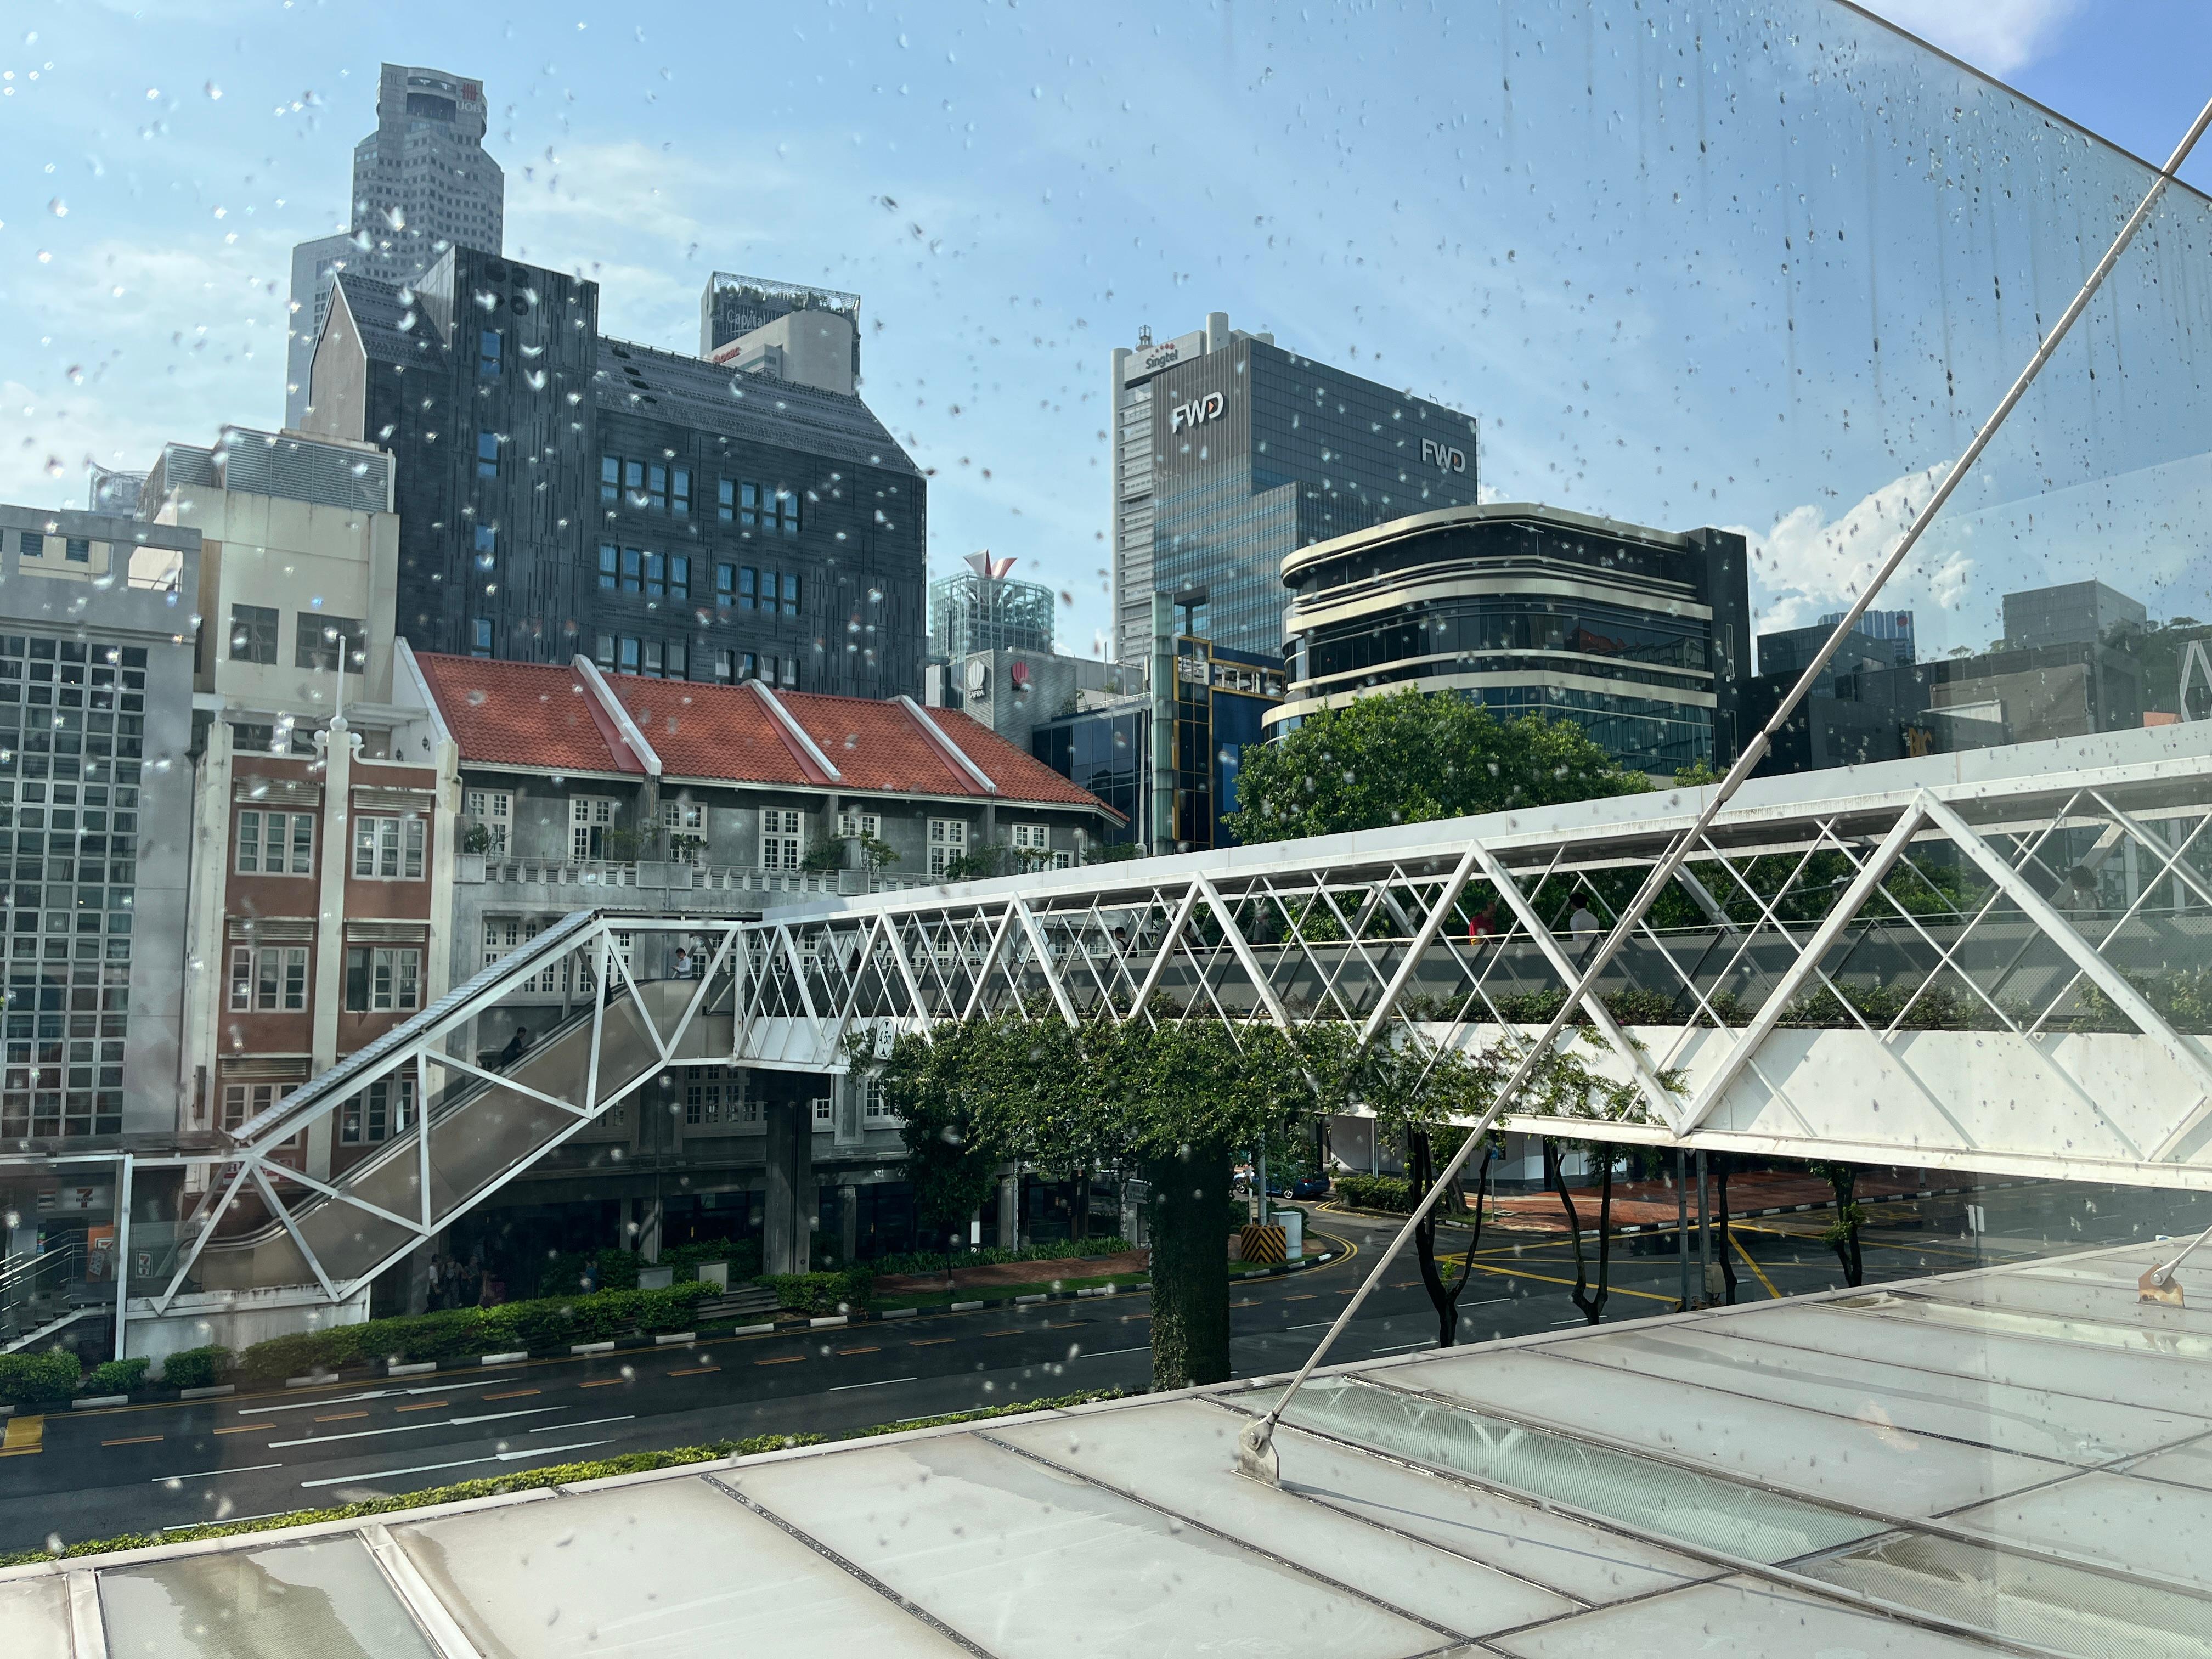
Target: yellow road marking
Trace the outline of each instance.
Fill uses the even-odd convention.
[[[836,1351],[840,1356],[849,1356],[878,1352],[881,1351],[878,1346],[871,1346],[840,1349]]]
[[[1474,1270],[1510,1277],[1524,1279],[1571,1286],[1575,1280],[1532,1273],[1522,1270],[1503,1267],[1495,1267],[1477,1263],[1474,1265]],[[1674,1306],[1679,1298],[1628,1289],[1619,1285],[1608,1285],[1608,1295],[1624,1295],[1660,1302],[1670,1307]]]
[[[580,1388],[588,1389],[621,1384],[629,1379],[621,1377],[583,1381],[577,1385]]]
[[[535,1387],[515,1390],[489,1394],[480,1396],[484,1401],[495,1401],[537,1395],[541,1391]]]
[[[1291,1296],[1284,1299],[1287,1300],[1316,1299],[1319,1293],[1307,1292]]]
[[[908,1346],[933,1346],[951,1343],[956,1339],[944,1338],[915,1340],[909,1341]]]
[[[802,1353],[772,1358],[756,1361],[757,1365],[769,1365],[803,1362],[807,1357]]]
[[[430,1401],[398,1406],[394,1409],[396,1413],[402,1413],[418,1412],[423,1410],[445,1407],[450,1405],[450,1400],[438,1400]]]
[[[1023,1328],[1018,1328],[990,1332],[982,1334],[987,1338],[1004,1337],[1024,1334]]]
[[[369,1414],[366,1410],[316,1416],[313,1420],[318,1423],[324,1423],[363,1418]]]
[[[215,1428],[212,1432],[216,1435],[224,1435],[273,1429],[278,1426],[272,1422],[264,1422],[238,1425]]]
[[[6,1423],[3,1433],[0,1433],[0,1456],[33,1455],[42,1452],[44,1415],[10,1418]]]
[[[1741,1243],[1731,1237],[1730,1243],[1742,1260],[1768,1293],[1771,1298],[1781,1300],[1781,1294]]]
[[[165,1437],[156,1434],[153,1435],[107,1439],[100,1443],[105,1447],[161,1442]]]
[[[666,1374],[672,1377],[717,1372],[722,1368],[718,1365],[704,1365],[678,1370]],[[486,1396],[489,1398],[501,1396]],[[531,1390],[533,1394],[537,1390]]]

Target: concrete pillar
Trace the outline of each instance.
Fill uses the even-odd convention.
[[[406,1261],[404,1300],[404,1311],[410,1316],[430,1312],[433,1268],[435,1258],[442,1248],[443,1233],[425,1239],[410,1255]]]
[[[766,1179],[763,1246],[764,1270],[769,1273],[802,1273],[809,1270],[816,1206],[815,1187],[811,1167],[811,1109],[805,1099],[764,1101]]]
[[[1001,1176],[1000,1184],[997,1241],[999,1248],[1012,1249],[1018,1246],[1020,1196],[1019,1178],[1018,1175]]]
[[[635,1248],[644,1263],[648,1266],[658,1265],[662,1237],[663,1206],[658,1196],[638,1200],[639,1222]]]
[[[858,1230],[860,1188],[848,1181],[840,1185],[841,1261],[848,1267],[856,1258],[858,1254]]]

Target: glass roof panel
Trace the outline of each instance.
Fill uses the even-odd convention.
[[[2205,1654],[2212,1605],[2199,1598],[2008,1551],[1926,1535],[1899,1534],[1797,1569],[1815,1578],[1984,1629],[2002,1638],[2093,1659],[2124,1653],[2132,1659],[2178,1659]]]
[[[471,1512],[391,1530],[486,1659],[559,1659],[559,1656],[650,1652],[659,1659],[757,1653],[861,1652],[926,1659],[962,1651],[936,1630],[702,1479],[635,1485],[571,1498]]]
[[[1956,1326],[1941,1326],[1925,1317],[1893,1316],[1881,1310],[1839,1310],[1832,1306],[1782,1304],[1762,1310],[1757,1320],[1733,1319],[1725,1328],[1733,1334],[1762,1342],[1827,1353],[1849,1352],[1867,1358],[1963,1377],[1976,1377],[2093,1399],[2115,1399],[2212,1420],[2212,1368],[2105,1349],[2086,1353],[2061,1338],[2051,1340]]]
[[[1346,1378],[1316,1377],[1301,1390],[1286,1419],[1383,1450],[1499,1483],[1539,1498],[1557,1500],[1689,1545],[1771,1563],[1869,1536],[1882,1528],[1861,1518],[1514,1424],[1407,1393]],[[1270,1406],[1279,1390],[1258,1390],[1244,1397],[1258,1410]]]
[[[2166,1445],[2197,1431],[2199,1419],[2100,1401],[1912,1370],[1838,1352],[1819,1353],[1746,1340],[1717,1325],[1709,1328],[1685,1326],[1645,1330],[1631,1327],[1572,1344],[1575,1358],[1875,1423],[2069,1462],[2095,1464]]]
[[[348,1534],[270,1548],[182,1557],[102,1572],[98,1585],[109,1651],[117,1656],[156,1655],[163,1659],[433,1659],[437,1656],[357,1535]]]
[[[37,1577],[0,1583],[0,1632],[4,1632],[9,1659],[72,1659],[72,1642],[65,1582],[58,1575],[46,1574]]]
[[[2126,1473],[2142,1478],[2169,1481],[2212,1491],[2212,1438],[2207,1438],[2148,1457],[2129,1466]]]
[[[738,1487],[785,1521],[850,1559],[1001,1659],[1069,1655],[1330,1654],[1334,1659],[1423,1654],[1446,1644],[1437,1632],[1318,1583],[1294,1569],[1018,1455],[963,1434],[738,1469]]]
[[[1623,1374],[1543,1352],[1520,1350],[1449,1358],[1399,1371],[1389,1380],[1402,1386],[1427,1388],[1480,1407],[1488,1403],[1570,1430],[1587,1429],[1618,1440],[1648,1442],[1655,1452],[1710,1463],[1717,1474],[1748,1475],[1796,1492],[1895,1515],[1932,1514],[2047,1480],[2060,1470],[2051,1463],[1912,1434],[1896,1427],[1721,1395],[1689,1384]]]
[[[2062,1313],[1988,1306],[1882,1293],[1863,1304],[1883,1317],[1920,1322],[1965,1329],[2079,1345],[2083,1347],[2197,1361],[2212,1360],[2212,1336],[2124,1322],[2122,1316],[2072,1318]]]
[[[1494,1645],[1519,1659],[1645,1659],[1646,1656],[1698,1654],[1820,1656],[1823,1659],[1987,1659],[1990,1649],[1981,1643],[1838,1606],[1739,1578],[1607,1608],[1493,1641]]]
[[[1415,1543],[1316,1503],[1290,1483],[1279,1492],[1243,1477],[1234,1468],[1236,1438],[1249,1419],[1200,1402],[1184,1400],[1145,1413],[1112,1412],[990,1432],[988,1437],[1103,1482],[1464,1634],[1476,1636],[1572,1611],[1574,1603],[1551,1591]]]
[[[2212,1492],[2111,1473],[2094,1473],[1951,1516],[1953,1524],[1989,1535],[1999,1541],[2141,1571],[2212,1595],[2212,1556],[2202,1546],[2212,1534]]]
[[[2184,1334],[2212,1340],[2212,1312],[2203,1305],[2175,1307],[2138,1303],[2131,1274],[2125,1283],[2044,1278],[2021,1273],[2004,1273],[1915,1286],[1913,1294],[1942,1302],[2049,1314],[2114,1323],[2152,1334]]]

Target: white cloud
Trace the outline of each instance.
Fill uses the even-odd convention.
[[[2083,0],[1859,0],[1867,9],[1992,76],[2007,76],[2039,58],[2051,44],[2063,26],[2082,9]]]
[[[1865,587],[1951,465],[1947,462],[1899,477],[1870,493],[1832,520],[1819,505],[1803,504],[1787,512],[1765,532],[1730,526],[1751,544],[1753,602],[1759,633],[1810,624],[1821,614],[1846,607]],[[1924,540],[1884,591],[1883,604],[1909,609],[1922,599],[1944,611],[1955,608],[1966,593],[1975,562],[1963,551],[1955,526],[1946,537],[1948,549]]]

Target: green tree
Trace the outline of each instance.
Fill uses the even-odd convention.
[[[1650,786],[1644,774],[1623,770],[1575,724],[1534,714],[1503,722],[1472,700],[1406,691],[1357,697],[1341,707],[1316,710],[1285,738],[1244,752],[1238,787],[1239,810],[1225,821],[1242,842],[1261,842],[1646,791]]]
[[[1006,1034],[987,1021],[942,1024],[930,1032],[900,1035],[879,1071],[887,1102],[899,1115],[906,1152],[906,1176],[925,1234],[949,1241],[948,1257],[957,1251],[964,1224],[991,1195],[1007,1152],[1008,1125],[999,1099],[1009,1065]],[[856,1058],[866,1038],[854,1037]]]
[[[1812,1173],[1829,1182],[1837,1201],[1837,1218],[1824,1231],[1821,1240],[1837,1254],[1848,1286],[1856,1288],[1862,1286],[1863,1268],[1860,1235],[1865,1212],[1855,1200],[1856,1166],[1841,1162],[1815,1162],[1808,1165]]]

